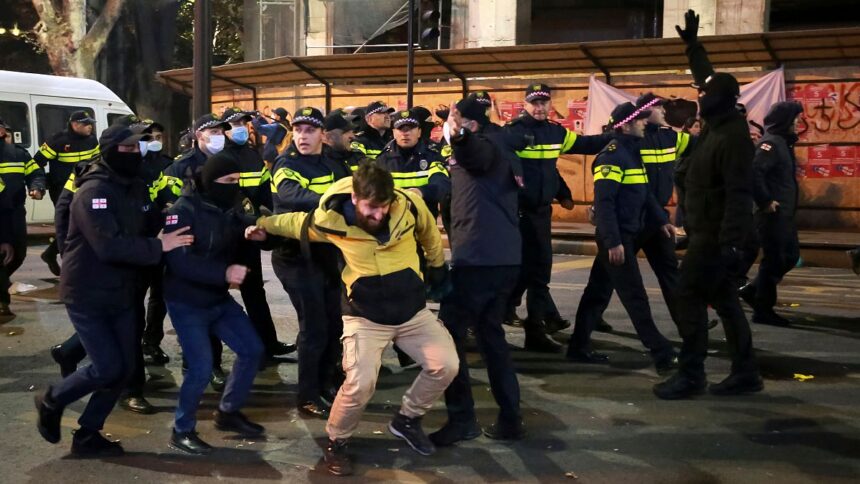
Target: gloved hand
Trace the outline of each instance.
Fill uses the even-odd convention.
[[[676,30],[684,42],[688,45],[693,44],[697,42],[697,38],[699,26],[699,15],[695,13],[691,8],[685,15],[685,26],[683,30],[676,24]]]
[[[427,298],[434,301],[440,301],[452,291],[453,287],[447,262],[438,267],[427,267],[425,274],[425,284],[427,288],[426,293]]]
[[[720,249],[720,257],[722,265],[724,266],[728,274],[732,276],[738,276],[743,274],[739,274],[744,255],[742,250],[734,246],[723,245]]]

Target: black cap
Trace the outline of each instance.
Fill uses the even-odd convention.
[[[635,106],[638,108],[643,108],[647,109],[653,106],[661,106],[666,103],[666,99],[656,95],[652,92],[648,92],[643,94],[636,99]]]
[[[5,123],[1,118],[0,120],[0,127],[4,128],[8,130],[11,130],[11,127]]]
[[[414,112],[410,110],[404,110],[396,113],[392,116],[392,126],[394,129],[398,129],[403,126],[412,125],[416,127],[420,127],[421,123],[420,121]]]
[[[143,125],[139,125],[133,128],[119,124],[114,124],[103,131],[99,139],[100,151],[105,152],[118,145],[131,146],[137,145],[141,141],[147,141],[151,139],[151,135],[146,133]]]
[[[648,118],[652,111],[645,109],[640,109],[629,102],[625,102],[615,107],[610,116],[608,124],[614,129],[618,128],[635,120]]]
[[[357,119],[363,118],[365,114],[365,107],[356,107],[351,110],[349,114]]]
[[[221,120],[227,123],[229,123],[241,120],[246,121],[250,121],[252,117],[251,113],[243,110],[237,107],[230,107],[225,110],[221,117]]]
[[[195,133],[201,130],[211,128],[217,127],[221,127],[225,129],[229,129],[230,125],[221,120],[219,116],[213,113],[209,113],[202,116],[197,119],[194,123],[192,129]]]
[[[95,124],[95,119],[92,111],[84,110],[76,111],[71,114],[69,121],[87,124]]]
[[[293,117],[292,124],[294,126],[300,124],[308,124],[316,127],[323,128],[325,125],[325,120],[320,110],[312,107],[305,107],[298,110]]]
[[[280,116],[284,121],[288,117],[289,113],[287,110],[281,107],[277,107],[279,108],[275,108],[272,112],[277,115]]]
[[[143,119],[142,122],[148,125],[148,132],[156,131],[164,132],[166,128],[162,124],[151,119]]]
[[[525,102],[532,102],[536,100],[547,100],[551,99],[551,89],[548,85],[544,84],[532,84],[527,87],[525,93]]]
[[[732,74],[717,72],[708,77],[703,85],[699,86],[699,90],[711,95],[721,95],[739,97],[740,95],[740,87],[738,81]]]
[[[412,111],[416,118],[423,123],[430,121],[432,114],[428,108],[421,106],[414,106]]]
[[[486,114],[486,106],[474,96],[470,95],[463,99],[456,104],[456,107],[460,114],[462,116],[470,120],[476,121],[481,125],[488,124],[489,120]]]
[[[476,91],[469,94],[468,98],[472,98],[487,108],[491,107],[492,103],[492,100],[488,92],[484,90],[479,90],[481,91]],[[547,93],[549,93],[549,89],[547,86]]]
[[[387,106],[387,104],[381,101],[374,101],[367,105],[364,112],[365,116],[378,113],[386,113],[386,114],[394,112],[394,108]]]
[[[350,116],[344,116],[341,109],[331,113],[324,118],[324,129],[327,131],[338,129],[345,132],[350,131],[354,131],[358,128],[353,122],[353,118]]]

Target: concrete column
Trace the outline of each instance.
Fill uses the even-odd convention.
[[[688,9],[692,9],[700,15],[700,36],[751,33],[757,33],[765,31],[768,25],[767,16],[769,0],[664,0],[663,31],[663,38],[678,37],[674,26],[684,24],[684,15]]]
[[[497,46],[516,45],[517,41],[517,20],[518,4],[523,1],[511,0],[452,0],[452,48],[466,48]]]
[[[306,46],[306,55],[324,55],[331,54],[331,48],[321,48],[321,46],[332,45],[331,38],[331,34],[327,3],[325,0],[308,0],[307,6],[308,12]]]

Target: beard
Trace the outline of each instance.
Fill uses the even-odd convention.
[[[388,216],[385,217],[380,221],[373,220],[356,211],[356,225],[370,235],[377,235],[387,226]]]

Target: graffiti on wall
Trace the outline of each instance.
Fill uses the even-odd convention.
[[[856,143],[860,142],[860,82],[829,82],[823,83],[795,84],[789,92],[789,98],[799,102],[804,106],[803,121],[801,128],[800,141],[803,145],[797,147],[798,163],[798,176],[802,178],[839,178],[860,176],[860,146]]]

